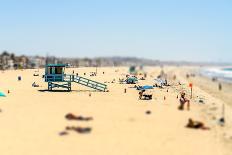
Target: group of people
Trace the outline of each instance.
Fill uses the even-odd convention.
[[[203,122],[193,120],[192,118],[189,118],[188,122],[186,126],[187,128],[200,129],[205,130],[209,130],[210,128],[205,126]],[[190,100],[185,97],[185,93],[183,92],[182,92],[179,100],[180,102],[180,104],[178,108],[180,110],[184,110],[185,104],[187,104],[187,110],[190,110]]]
[[[142,99],[147,100],[151,100],[152,98],[152,92],[147,90],[148,91],[144,90],[140,90],[139,95],[139,99],[142,100]]]

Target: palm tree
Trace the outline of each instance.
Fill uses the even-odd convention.
[[[15,54],[11,53],[10,55],[10,59],[14,61],[12,62],[15,62]]]
[[[9,52],[5,50],[6,51],[3,51],[1,55],[4,56],[10,56]]]

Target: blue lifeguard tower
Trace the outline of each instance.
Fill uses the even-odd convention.
[[[64,88],[68,90],[69,91],[71,91],[71,86],[72,82],[74,82],[91,88],[97,90],[102,91],[106,91],[107,87],[107,85],[82,77],[72,74],[65,74],[65,69],[67,65],[65,64],[47,64],[45,67],[45,76],[44,74],[45,82],[49,83],[48,84],[48,90],[52,92],[53,88]]]

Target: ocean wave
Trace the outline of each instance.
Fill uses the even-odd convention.
[[[220,80],[222,80],[228,82],[232,82],[232,68],[228,67],[229,68],[204,68],[200,70],[202,71],[200,71],[202,75],[212,78],[216,78]]]

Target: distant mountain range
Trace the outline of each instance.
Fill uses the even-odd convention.
[[[164,61],[148,59],[144,58],[130,57],[124,57],[117,56],[113,57],[105,57],[87,58],[60,58],[59,60],[62,62],[73,64],[78,66],[75,62],[79,62],[80,65],[79,66],[84,66],[80,64],[84,64],[88,61],[87,66],[129,66],[133,65],[140,66],[138,65],[151,66],[157,66],[168,65],[183,66],[181,65],[191,66],[195,65],[202,66],[206,66],[211,65],[209,66],[231,65],[232,63],[225,63],[207,62],[198,62],[180,61]]]
[[[39,56],[17,56],[13,53],[10,53],[6,51],[5,51],[0,54],[0,69],[25,68],[34,68],[43,67],[47,64],[55,64],[60,63],[65,64],[69,64],[70,67],[80,67],[101,66],[157,66],[170,65],[181,66],[186,65],[191,66],[195,65],[200,66],[213,66],[211,65],[217,66],[221,65],[228,66],[232,66],[232,63],[223,63],[203,62],[199,62],[177,61],[164,61],[148,59],[144,58],[130,57],[122,57],[118,56],[112,57],[107,57],[85,58],[69,58],[59,57],[49,56],[45,57]]]

